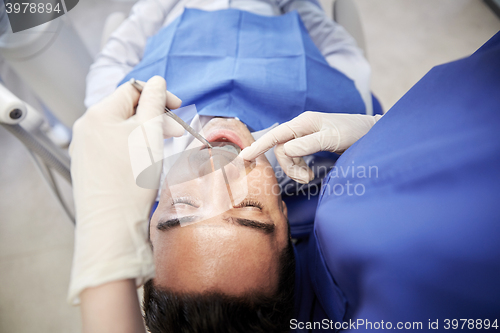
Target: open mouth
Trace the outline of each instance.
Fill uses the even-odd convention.
[[[189,181],[195,178],[202,177],[220,169],[224,167],[228,177],[233,180],[239,178],[242,173],[251,171],[253,165],[247,165],[246,161],[238,160],[238,156],[242,149],[243,144],[242,140],[236,132],[225,128],[218,128],[212,131],[207,131],[205,138],[209,141],[213,148],[210,150],[204,145],[187,150],[179,154],[167,174],[167,179],[169,186],[175,185]]]
[[[233,154],[235,158],[241,151],[241,148],[234,143],[221,139],[219,140],[210,142],[212,146],[212,153],[213,155],[217,155],[220,153],[228,153]]]
[[[214,147],[223,147],[228,146],[227,150],[228,149],[235,149],[239,151],[231,151],[237,154],[243,149],[243,144],[241,140],[238,135],[234,132],[230,130],[224,129],[219,129],[209,134],[206,138]],[[232,145],[228,144],[232,143]]]

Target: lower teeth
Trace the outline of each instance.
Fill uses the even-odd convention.
[[[237,149],[232,145],[228,144],[228,145],[214,147],[213,149],[219,149],[224,150],[230,152],[234,154],[238,154],[239,153]]]

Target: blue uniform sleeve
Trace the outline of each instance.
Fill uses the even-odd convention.
[[[316,215],[314,234],[327,271],[325,278],[340,289],[346,302],[343,321],[354,321],[360,326],[349,326],[362,331],[372,330],[383,321],[386,330],[409,324],[413,330],[434,328],[447,332],[455,320],[468,319],[465,327],[477,329],[500,319],[500,157],[500,32],[470,57],[434,68],[423,78],[374,126],[370,132],[341,156],[325,182]],[[338,291],[315,290],[321,303],[328,304]],[[326,312],[333,319],[339,314]],[[311,275],[321,275],[312,270]]]

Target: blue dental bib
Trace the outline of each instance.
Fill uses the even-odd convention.
[[[365,106],[352,80],[329,65],[312,41],[297,12],[292,12],[281,16],[267,17],[232,9],[210,12],[186,8],[182,15],[148,41],[142,61],[125,77],[121,83],[133,78],[145,81],[155,75],[165,77],[168,89],[183,100],[183,105],[196,104],[199,115],[237,117],[253,131],[264,129],[277,122],[281,123],[290,120],[305,111],[315,111],[345,113],[365,113]]]

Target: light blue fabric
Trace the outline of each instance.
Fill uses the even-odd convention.
[[[320,264],[309,268],[312,288],[327,316],[332,319],[358,318],[374,322],[423,322],[423,330],[428,330],[428,320],[439,321],[439,331],[445,331],[445,319],[500,319],[500,56],[500,32],[470,57],[434,68],[409,91],[368,133],[338,159],[335,170],[326,178],[316,215],[314,233],[309,240],[318,253],[310,255]],[[363,178],[359,171],[373,166],[372,177]],[[361,195],[352,194],[357,183]],[[340,173],[354,167],[355,173]],[[351,185],[351,195],[347,193],[348,181]],[[367,331],[365,327],[355,331]]]
[[[331,68],[312,41],[297,12],[275,17],[267,17],[232,9],[210,12],[194,9],[186,9],[182,15],[149,40],[142,61],[124,79],[122,83],[134,78],[145,81],[156,74],[167,79],[168,89],[181,98],[184,105],[195,104],[200,115],[237,117],[254,131],[266,128],[277,122],[281,123],[290,120],[306,110],[345,113],[365,113],[363,102],[352,81],[335,69]]]

